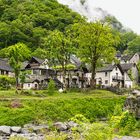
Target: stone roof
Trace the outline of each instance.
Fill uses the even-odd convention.
[[[42,64],[44,61],[45,60],[35,57],[31,57],[34,59],[39,63]]]
[[[104,72],[111,71],[117,66],[115,65],[110,64],[106,66],[99,69],[98,68],[96,72]]]
[[[70,57],[70,62],[76,66],[78,69],[81,65],[81,62],[76,56],[72,55]]]
[[[130,55],[126,55],[122,56],[121,60],[124,60],[125,62],[130,60],[134,55],[135,54],[128,54]]]
[[[133,63],[128,63],[124,64],[120,64],[121,67],[123,71],[127,71],[131,69],[134,65]]]
[[[0,70],[3,70],[12,72],[13,70],[8,62],[8,59],[6,59],[0,58]]]

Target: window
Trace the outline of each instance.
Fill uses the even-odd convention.
[[[116,66],[116,72],[118,68]]]
[[[107,72],[105,72],[105,78],[107,76]]]
[[[33,72],[34,75],[40,75],[39,70],[34,69]]]
[[[108,84],[108,80],[105,80],[105,84]]]

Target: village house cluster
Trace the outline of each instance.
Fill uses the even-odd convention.
[[[139,74],[137,65],[140,60],[140,54],[136,53],[132,55],[123,55],[123,56],[119,53],[117,53],[116,57],[119,61],[119,64],[114,64],[114,63],[106,65],[106,66],[96,70],[96,75],[95,79],[96,81],[96,85],[98,85],[102,87],[110,87],[131,88],[135,85],[139,83]],[[62,73],[61,69],[56,69],[49,67],[47,59],[43,60],[35,57],[32,57],[29,61],[23,62],[21,71],[27,72],[26,73],[26,77],[24,83],[20,84],[20,87],[24,89],[46,89],[51,78],[55,83],[55,85],[59,88],[61,88],[63,84],[63,80]],[[82,62],[75,56],[71,56],[70,61],[70,63],[75,67],[73,67],[66,71],[66,85],[67,87],[76,88],[82,88],[89,87],[90,85],[91,74],[89,68],[88,68],[84,65],[82,65]],[[6,75],[10,77],[13,77],[14,75],[13,71],[9,64],[7,59],[2,59],[1,57],[0,62],[0,75]]]

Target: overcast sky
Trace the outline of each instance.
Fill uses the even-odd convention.
[[[124,25],[129,27],[133,30],[139,34],[140,34],[140,0],[91,0],[89,1],[98,7],[100,7],[117,17]]]
[[[104,10],[109,11],[107,12],[115,16],[121,23],[127,27],[131,28],[133,31],[139,34],[140,34],[140,0],[86,0],[90,6],[90,7],[94,8],[92,7],[99,7],[103,9]],[[65,4],[71,3],[71,4],[75,2],[73,1],[81,1],[79,0],[57,0],[64,3]]]

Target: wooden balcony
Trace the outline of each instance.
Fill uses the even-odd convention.
[[[123,81],[124,79],[124,77],[122,76],[112,76],[112,80],[115,81]]]

